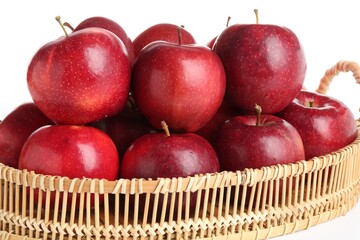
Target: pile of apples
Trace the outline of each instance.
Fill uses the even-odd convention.
[[[57,18],[66,35],[41,47],[32,58],[28,68],[27,83],[33,102],[25,103],[10,113],[0,124],[0,162],[15,168],[31,170],[36,173],[80,178],[84,177],[114,180],[120,178],[135,178],[182,177],[222,171],[233,171],[294,162],[330,153],[350,144],[358,136],[353,114],[345,104],[334,98],[302,89],[307,67],[305,55],[297,35],[288,28],[269,24],[235,24],[228,26],[206,46],[197,44],[192,34],[182,27],[163,23],[152,26],[131,40],[121,26],[113,20],[103,17],[94,17],[86,19],[75,28]]]

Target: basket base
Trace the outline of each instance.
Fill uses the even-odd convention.
[[[358,202],[360,198],[360,192],[358,191],[359,194],[355,195],[352,199],[341,205],[337,208],[322,212],[323,213],[313,216],[309,216],[309,218],[301,220],[297,220],[294,222],[285,223],[281,225],[269,228],[259,229],[248,231],[241,231],[240,233],[236,233],[227,235],[220,235],[211,237],[203,238],[205,240],[217,240],[224,239],[224,236],[228,240],[249,240],[253,239],[260,240],[268,239],[273,237],[277,237],[290,234],[308,229],[315,226],[329,221],[338,217],[344,216],[347,212],[351,210]],[[39,238],[34,238],[27,236],[23,236],[10,232],[0,230],[0,239],[9,240],[39,240]],[[76,236],[67,238],[65,237],[62,239],[76,239]],[[360,184],[358,187],[359,191],[360,189]],[[190,235],[188,239],[191,239]]]

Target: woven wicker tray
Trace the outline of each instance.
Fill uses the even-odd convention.
[[[334,153],[293,164],[280,165],[234,172],[226,172],[183,178],[147,180],[139,179],[110,181],[95,179],[69,179],[64,177],[39,175],[25,170],[19,170],[0,164],[0,236],[7,240],[58,239],[245,239],[265,239],[306,229],[345,214],[357,203],[360,197],[360,133],[357,138],[353,143]],[[359,82],[360,68],[356,62],[341,61],[327,71],[320,83],[318,92],[325,93],[333,77],[340,72],[352,71],[355,79]],[[39,201],[35,201],[35,196],[38,191]],[[56,200],[53,204],[49,203],[51,198]],[[360,124],[357,120],[358,132],[360,131]]]

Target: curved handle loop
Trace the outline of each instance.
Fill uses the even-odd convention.
[[[356,83],[360,84],[360,66],[357,62],[351,61],[339,61],[339,62],[325,72],[324,76],[323,76],[317,89],[316,88],[316,92],[323,94],[326,94],[333,79],[336,76],[341,72],[347,72],[351,71],[356,81]]]

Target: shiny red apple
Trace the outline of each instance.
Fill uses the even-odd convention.
[[[102,131],[90,126],[57,125],[46,126],[39,129],[32,133],[25,143],[22,149],[19,160],[19,169],[25,169],[32,170],[36,173],[41,174],[46,174],[58,176],[65,176],[71,178],[81,178],[86,177],[113,180],[117,179],[119,171],[119,163],[118,154],[115,145],[109,136]]]
[[[301,89],[304,81],[306,70],[306,61],[304,51],[298,38],[294,32],[285,27],[267,24],[235,24],[226,28],[219,36],[214,46],[214,51],[218,54],[222,61],[226,72],[227,80],[227,88],[226,97],[240,109],[247,111],[254,111],[254,104],[261,105],[264,113],[273,114],[282,110],[292,101]]]
[[[142,32],[133,40],[133,44],[136,57],[144,47],[151,42],[160,40],[174,43],[178,43],[178,30],[179,26],[169,23],[160,23],[149,27]],[[182,44],[195,44],[196,42],[192,34],[184,28],[183,28],[181,33],[182,37]]]
[[[230,119],[223,124],[218,133],[215,146],[219,159],[221,170],[232,171],[243,170],[246,168],[260,168],[264,166],[269,166],[279,164],[293,163],[297,161],[305,159],[304,146],[301,138],[295,127],[283,119],[272,115],[262,114],[252,115],[237,116]]]
[[[157,41],[149,44],[141,51],[134,65],[132,75],[132,86],[135,102],[140,110],[155,128],[161,129],[160,121],[165,120],[171,129],[178,131],[193,132],[201,128],[213,117],[220,106],[224,96],[226,82],[224,68],[218,56],[210,49],[206,47],[197,45],[188,45],[161,41]]]
[[[110,137],[102,131],[92,127],[86,126],[64,125],[55,125],[53,126],[46,126],[39,129],[32,133],[25,143],[21,151],[19,162],[19,169],[26,169],[29,171],[33,171],[37,174],[68,177],[69,178],[85,178],[115,180],[118,178],[119,170],[119,161],[116,147]],[[50,204],[54,207],[55,199],[55,191],[50,195]],[[39,191],[35,191],[35,200],[38,200]],[[94,205],[94,195],[91,195],[91,205]],[[71,193],[68,199],[68,204],[70,204],[72,197]],[[60,203],[63,198],[62,193],[60,196]],[[102,195],[99,200],[103,200]]]
[[[54,124],[51,120],[46,117],[37,107],[34,103],[28,102],[20,105],[6,116],[0,125],[0,162],[11,167],[17,168],[20,152],[25,142],[30,135],[32,133],[39,128],[46,125],[50,125]]]
[[[128,55],[132,63],[134,62],[135,58],[135,54],[133,45],[132,41],[128,36],[126,32],[120,24],[111,19],[105,17],[99,16],[94,16],[96,17],[91,17],[84,20],[78,24],[74,30],[75,31],[77,31],[85,28],[94,27],[98,27],[103,28],[112,32],[120,38],[120,39],[124,44],[127,50]]]
[[[214,149],[206,140],[198,135],[192,133],[170,134],[166,124],[163,122],[165,133],[152,133],[144,135],[136,140],[127,150],[122,161],[120,177],[127,179],[138,178],[148,179],[185,177],[200,174],[219,172],[219,165],[218,158]],[[190,209],[194,208],[196,201],[196,193],[191,193],[190,198],[189,205],[185,204],[187,196],[184,193],[181,209],[183,212],[187,205]],[[144,194],[139,197],[139,204],[140,213],[141,215],[145,207],[145,197]],[[161,208],[164,207],[164,198],[161,193],[158,200],[158,213],[161,212]],[[154,194],[150,198],[150,204],[147,210],[153,211],[154,201]],[[167,214],[170,210],[170,199],[166,204],[166,208]],[[175,206],[179,204],[178,197],[175,201]],[[175,212],[180,208],[175,207]]]
[[[126,52],[126,48],[116,35],[109,31],[102,28],[92,27],[73,32],[54,41],[50,42],[39,49],[33,57],[29,65],[27,75],[27,80],[29,91],[34,102],[45,115],[58,124],[73,124],[80,125],[116,114],[124,107],[127,99],[130,85],[131,69],[131,64]]]
[[[133,142],[126,152],[123,159],[120,174],[122,178],[130,179],[133,178],[151,178],[155,179],[159,177],[167,178],[192,176],[196,174],[212,173],[219,171],[219,164],[217,156],[212,146],[203,138],[198,135],[191,133],[169,133],[167,129],[165,133],[152,133],[144,135]]]
[[[353,142],[357,135],[356,121],[352,112],[344,103],[339,100],[332,97],[317,93],[304,90],[302,90],[297,96],[284,110],[277,114],[278,115],[293,125],[297,129],[301,136],[304,144],[306,159],[327,154],[340,149]]]

